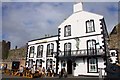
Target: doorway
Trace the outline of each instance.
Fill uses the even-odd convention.
[[[72,62],[73,61],[69,60],[67,62],[67,72],[68,74],[72,74]]]

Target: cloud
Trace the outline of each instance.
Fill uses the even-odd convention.
[[[0,1],[0,42],[2,39],[2,12],[1,14],[2,10],[2,3]]]
[[[118,22],[118,2],[98,2],[100,3],[94,2],[86,2],[85,4],[84,2],[84,7],[86,11],[88,11],[99,14],[103,15],[105,19],[108,31],[109,33],[112,29],[114,25],[115,26]]]
[[[12,48],[17,45],[17,46],[21,46],[23,45],[29,40],[42,37],[46,34],[48,34],[52,35],[57,34],[57,27],[64,19],[65,18],[69,16],[72,12],[72,3],[44,3],[38,2],[40,3],[34,2],[28,2],[30,3],[25,2],[21,3],[15,2],[10,3],[8,2],[4,2],[2,6],[3,20],[2,18],[3,24],[3,32],[4,36],[3,38],[12,42]],[[63,7],[66,5],[66,8]]]
[[[2,32],[3,39],[8,40],[12,42],[12,48],[17,45],[18,47],[22,46],[28,41],[32,39],[34,39],[42,37],[46,34],[50,34],[52,35],[57,34],[57,27],[63,22],[65,18],[69,17],[72,13],[73,9],[73,3],[67,2],[60,3],[54,2],[3,2],[2,7],[2,19],[3,23],[2,21],[3,34]],[[84,5],[84,10],[92,12],[103,15],[105,18],[108,30],[111,31],[112,27],[117,24],[117,20],[118,16],[117,11],[117,3],[112,3],[108,2],[100,3],[85,2]],[[115,20],[110,20],[113,19]]]

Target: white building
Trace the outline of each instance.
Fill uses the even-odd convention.
[[[105,62],[102,56],[106,53],[106,41],[105,41],[107,36],[106,25],[105,27],[104,17],[101,15],[96,14],[84,11],[83,11],[82,7],[82,3],[78,3],[74,5],[74,10],[73,14],[62,23],[58,28],[59,28],[61,33],[60,34],[60,48],[61,54],[59,55],[60,59],[59,64],[62,64],[60,65],[59,66],[59,70],[60,72],[63,67],[67,70],[68,74],[71,74],[75,76],[84,75],[94,75],[98,76],[99,74],[99,68],[105,68],[104,62]],[[103,76],[104,74],[104,69],[103,71]],[[62,65],[65,64],[67,65]]]
[[[56,59],[54,53],[57,52],[57,46],[56,48],[57,44],[56,42],[57,38],[57,35],[54,36],[52,36],[39,39],[32,40],[28,42],[28,49],[27,53],[28,51],[26,58],[26,67],[33,67],[31,66],[36,65],[36,68],[41,65],[43,68],[44,66],[46,70],[48,67],[54,69],[56,72]]]
[[[102,68],[102,75],[104,75],[104,68],[106,67],[107,61],[105,57],[106,55],[107,57],[107,48],[106,39],[108,36],[104,19],[105,18],[101,15],[85,11],[83,11],[82,4],[83,3],[76,3],[73,8],[74,10],[73,14],[60,24],[60,26],[58,26],[58,37],[56,36],[49,38],[44,39],[44,38],[39,40],[39,39],[31,41],[28,42],[28,47],[27,66],[32,66],[31,64],[33,63],[33,65],[36,64],[42,64],[47,70],[47,59],[52,60],[51,62],[51,66],[53,61],[55,65],[54,66],[56,73],[59,73],[63,67],[64,68],[65,68],[68,74],[70,74],[74,76],[84,75],[91,76],[98,76],[99,74],[99,69]],[[47,50],[50,48],[46,46],[49,44],[52,44],[53,43],[54,45],[54,49],[53,49],[52,53],[47,52]],[[41,45],[44,45],[42,46],[40,47],[40,52],[44,55],[39,58],[37,58],[37,52],[39,52],[37,48],[37,47]],[[57,51],[57,58],[55,58],[55,54],[51,57],[45,55],[50,54],[56,53]],[[52,47],[52,45],[51,46],[50,51]],[[42,60],[41,62],[38,60]],[[34,45],[34,49],[33,47]],[[56,61],[57,59],[57,63]],[[42,47],[42,50],[41,48]]]

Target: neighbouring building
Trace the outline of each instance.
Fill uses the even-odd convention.
[[[104,18],[102,15],[97,14],[89,12],[83,10],[83,4],[81,3],[75,3],[73,7],[73,14],[70,16],[58,26],[58,35],[34,40],[28,41],[28,49],[26,57],[26,65],[27,67],[31,67],[34,65],[38,66],[39,65],[43,65],[41,66],[46,68],[45,69],[49,68],[54,69],[57,74],[64,68],[67,72],[67,73],[72,75],[75,76],[83,75],[92,76],[99,76],[99,70],[102,69],[102,75],[106,74],[105,73],[105,69],[108,62],[107,58],[106,58],[108,54],[106,53],[108,52],[107,41],[108,35]]]
[[[19,61],[20,63],[20,65],[25,66],[26,58],[27,49],[27,45],[26,45],[24,46],[23,46],[19,48],[15,47],[17,48],[9,50],[9,55],[7,56],[9,56],[5,61],[4,59],[4,63],[7,63],[8,67],[8,69],[11,69],[12,67],[12,62],[15,61]]]
[[[114,27],[110,34],[109,35],[109,48],[112,49],[117,49],[118,51],[118,55],[119,61],[120,63],[120,23],[115,26]]]
[[[39,39],[32,40],[28,42],[28,54],[26,56],[26,66],[29,67],[33,67],[31,66],[36,65],[36,68],[41,65],[43,67],[45,67],[45,69],[51,68],[51,69],[55,68],[54,69],[56,73],[56,60],[55,55],[57,51],[57,38],[58,40],[57,35],[54,36],[51,36]]]

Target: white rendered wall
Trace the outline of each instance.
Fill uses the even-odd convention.
[[[97,34],[101,34],[102,29],[100,29],[101,27],[100,23],[100,19],[101,19],[104,17],[96,14],[95,14],[83,11],[81,12],[75,13],[73,14],[60,25],[59,28],[61,28],[61,32],[60,36],[61,34],[60,39],[64,39],[68,38],[77,37],[90,35]],[[94,20],[95,28],[95,32],[90,33],[86,33],[86,21],[92,19]],[[64,27],[67,25],[71,25],[71,36],[69,37],[64,37]]]
[[[55,63],[52,64],[55,64],[55,66],[52,67],[56,68],[56,63],[56,58],[54,58],[55,55],[53,53],[53,57],[47,57],[46,58],[47,48],[47,44],[53,43],[54,44],[54,48],[53,52],[57,52],[57,42],[56,44],[57,37],[51,37],[53,38],[48,38],[40,40],[36,40],[34,41],[28,42],[28,50],[27,54],[28,52],[27,56],[28,54],[27,61],[30,59],[33,59],[31,60],[35,61],[33,65],[37,64],[36,63],[36,61],[37,59],[41,59],[45,62],[42,63],[42,67],[45,67],[46,69],[46,60],[49,59],[53,59],[51,60],[55,61]],[[37,47],[40,45],[43,45],[43,57],[39,58],[37,58]],[[29,58],[29,51],[31,46],[34,46],[35,48],[34,54],[35,52],[34,58]],[[41,43],[44,41],[46,41],[46,43]],[[28,63],[26,66],[28,67]],[[37,43],[37,44],[36,45],[36,43]],[[56,72],[56,69],[55,70]]]

